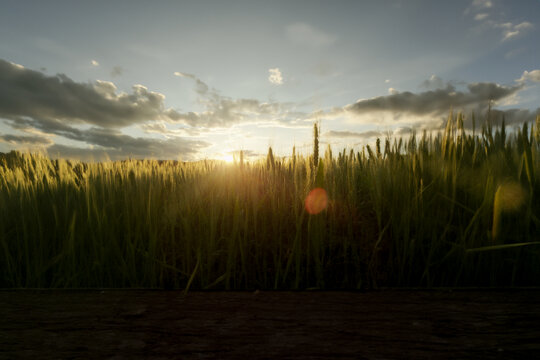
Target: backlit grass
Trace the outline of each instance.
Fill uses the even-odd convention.
[[[447,129],[439,134],[419,134],[406,139],[381,139],[374,148],[366,147],[360,152],[345,150],[333,156],[330,151],[309,158],[295,155],[281,160],[270,152],[267,159],[254,163],[205,161],[190,163],[128,160],[123,162],[84,163],[53,160],[38,154],[9,153],[0,157],[0,287],[151,287],[213,289],[352,289],[385,286],[497,286],[540,285],[540,141],[539,120],[530,128],[526,125],[509,135],[506,128],[492,129],[488,123],[479,134],[464,132],[462,117],[449,119]],[[307,195],[315,188],[323,188],[328,199],[316,198],[312,206],[323,211],[306,211]]]

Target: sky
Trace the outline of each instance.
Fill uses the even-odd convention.
[[[431,0],[327,1],[118,1],[51,1],[0,0],[0,151],[46,151],[50,156],[86,160],[141,158],[190,160],[209,159],[229,159],[241,150],[250,160],[266,154],[270,145],[278,156],[290,156],[294,145],[298,153],[311,153],[313,124],[320,121],[322,144],[336,150],[360,148],[380,137],[401,136],[426,130],[433,133],[441,128],[450,111],[465,113],[465,125],[471,127],[471,113],[483,120],[490,103],[495,117],[513,126],[534,121],[540,109],[540,0],[497,0],[435,1]]]

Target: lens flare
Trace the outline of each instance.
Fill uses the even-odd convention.
[[[499,186],[495,194],[493,210],[493,218],[492,237],[495,241],[500,234],[501,228],[501,220],[503,212],[516,212],[526,203],[527,193],[525,190],[519,183],[513,182],[509,182]]]
[[[502,211],[515,211],[519,209],[525,202],[527,194],[523,187],[518,183],[513,182],[509,183],[506,183],[499,186],[495,194],[494,207]]]
[[[328,199],[327,192],[322,188],[316,188],[311,190],[305,200],[305,208],[308,213],[314,215],[319,213],[327,207],[328,203]]]

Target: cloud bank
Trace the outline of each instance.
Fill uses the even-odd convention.
[[[400,91],[390,88],[388,95],[359,100],[354,103],[326,111],[322,110],[309,114],[297,110],[298,103],[265,102],[247,98],[232,98],[224,96],[193,74],[181,72],[174,72],[175,77],[193,82],[198,102],[204,110],[183,112],[165,106],[165,96],[142,85],[134,85],[129,93],[119,91],[113,82],[98,80],[92,83],[77,82],[62,74],[52,76],[0,59],[0,123],[14,131],[10,134],[0,133],[0,142],[15,146],[47,148],[50,153],[65,157],[73,157],[102,159],[107,154],[106,158],[119,159],[128,157],[170,159],[182,158],[187,160],[199,158],[202,151],[212,145],[205,140],[205,134],[212,133],[214,128],[227,128],[237,124],[255,124],[259,127],[310,127],[308,121],[319,118],[345,118],[355,123],[386,124],[395,129],[394,134],[410,132],[412,128],[437,129],[451,110],[467,113],[474,111],[480,118],[492,104],[492,114],[498,118],[505,117],[507,124],[515,124],[536,119],[536,113],[526,109],[497,110],[496,106],[512,104],[519,92],[533,82],[540,82],[540,70],[524,71],[514,85],[502,85],[491,82],[464,84],[446,83],[435,74],[422,83],[420,92]],[[379,131],[334,131],[324,133],[329,138],[364,140],[382,135]],[[130,136],[123,130],[134,125],[143,131],[143,136]],[[277,83],[282,81],[281,72],[277,68],[269,70]]]
[[[66,139],[78,141],[84,146],[93,146],[112,154],[118,158],[131,156],[173,158],[180,156],[192,157],[201,149],[210,144],[200,141],[195,141],[185,138],[168,139],[140,138],[129,136],[121,133],[120,129],[129,126],[164,119],[169,119],[163,103],[165,96],[159,93],[150,91],[142,85],[134,85],[131,93],[119,93],[113,83],[105,81],[97,81],[93,83],[78,83],[63,75],[49,76],[0,59],[0,119],[13,129],[27,133],[37,130],[45,134],[57,135]],[[12,144],[49,145],[53,142],[46,137],[19,135],[3,135],[0,140]],[[68,147],[63,147],[62,152],[66,153]],[[48,147],[53,150],[61,145]],[[80,129],[89,125],[90,129]],[[81,147],[81,151],[88,150]],[[78,149],[72,148],[75,153]]]
[[[325,114],[332,118],[343,116],[360,123],[381,123],[382,119],[391,119],[393,125],[403,123],[415,124],[425,128],[436,128],[441,125],[451,111],[464,113],[467,117],[473,111],[478,118],[484,116],[491,105],[494,119],[500,119],[504,116],[507,124],[516,124],[535,120],[536,116],[540,109],[535,112],[524,109],[518,109],[498,110],[494,108],[497,104],[511,103],[519,91],[524,88],[523,81],[535,81],[539,75],[536,71],[524,72],[517,85],[507,86],[494,83],[473,83],[466,85],[465,89],[459,90],[454,86],[448,83],[444,83],[435,75],[422,83],[422,87],[434,89],[426,91],[415,93],[409,91],[401,92],[391,89],[390,94],[367,99],[361,99],[354,103],[340,108],[336,108]],[[372,135],[368,132],[364,134],[343,132],[330,132],[328,135],[346,137]],[[470,126],[470,119],[467,119],[465,125]]]
[[[134,85],[129,93],[119,91],[113,82],[98,80],[92,83],[75,82],[63,73],[52,76],[0,59],[0,121],[18,132],[30,133],[36,130],[46,135],[57,135],[59,140],[65,139],[80,142],[82,147],[76,148],[52,143],[49,137],[20,134],[3,135],[0,141],[11,144],[45,146],[64,155],[68,153],[81,154],[87,151],[100,155],[105,150],[112,159],[131,156],[170,158],[195,158],[198,152],[212,144],[192,138],[214,127],[229,127],[235,124],[248,123],[284,126],[300,126],[307,114],[294,112],[294,105],[276,102],[261,102],[255,99],[234,99],[224,96],[193,74],[175,71],[174,76],[194,80],[199,104],[203,105],[203,111],[182,112],[165,106],[165,95],[152,91],[142,85]],[[135,137],[124,134],[121,130],[137,124],[145,133],[165,138],[145,137]],[[271,69],[274,83],[283,82],[279,69]],[[185,128],[170,130],[165,124],[177,124]],[[116,75],[121,75],[121,68],[113,69]]]
[[[0,117],[9,118],[24,116],[32,118],[44,118],[57,119],[74,124],[80,124],[85,123],[107,128],[114,128],[127,126],[163,117],[164,111],[163,101],[165,95],[150,91],[142,85],[133,85],[132,94],[117,93],[115,85],[111,82],[99,81],[93,84],[75,82],[63,74],[59,74],[55,76],[47,76],[40,72],[18,67],[4,60],[0,60]]]

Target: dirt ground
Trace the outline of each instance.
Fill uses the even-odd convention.
[[[0,290],[0,359],[7,359],[205,359],[447,359],[540,359],[540,290],[522,289],[518,290],[437,290],[433,291],[387,290],[367,292],[190,292],[185,296],[178,291],[108,290],[61,291],[55,290]]]

